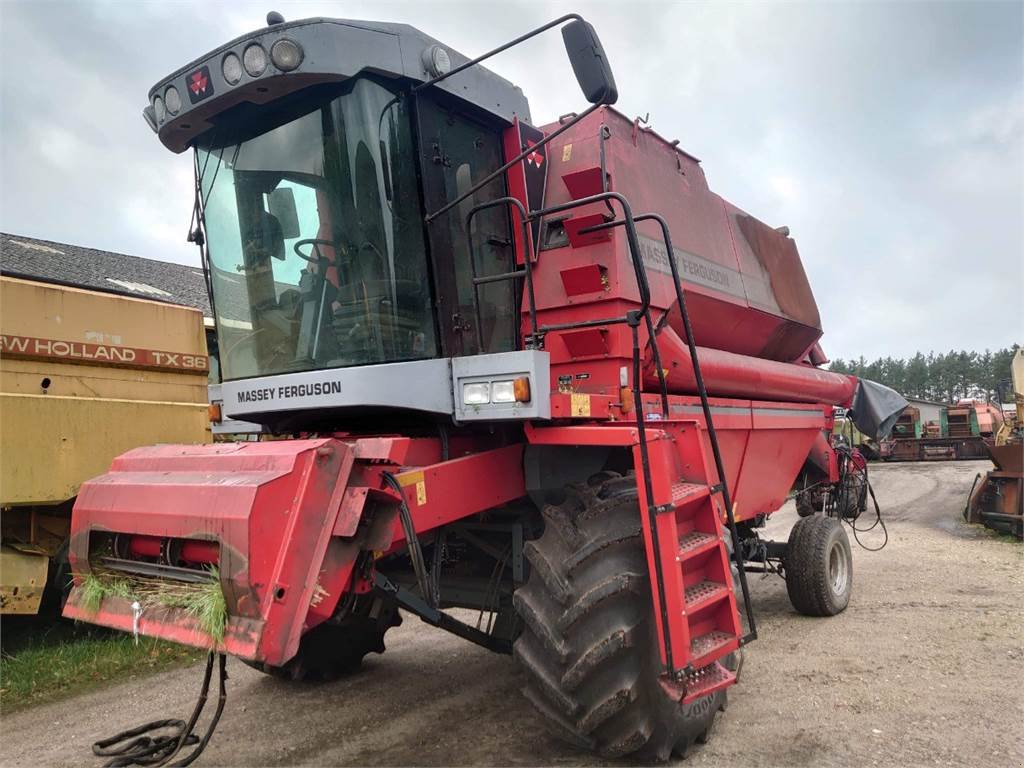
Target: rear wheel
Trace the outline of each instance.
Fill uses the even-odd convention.
[[[791,603],[798,612],[810,616],[832,616],[844,611],[850,600],[853,579],[852,554],[847,535],[840,521],[831,517],[814,515],[798,520],[791,530],[783,561],[787,590]]]
[[[384,635],[389,629],[400,624],[402,620],[397,607],[393,602],[370,596],[359,598],[349,615],[336,623],[326,622],[315,627],[301,638],[299,650],[284,666],[276,667],[257,662],[249,664],[262,672],[278,678],[296,681],[331,681],[357,670],[368,653],[384,653]]]
[[[526,627],[514,645],[514,656],[527,676],[524,692],[555,734],[575,745],[612,757],[632,754],[643,759],[662,760],[684,752],[691,743],[706,740],[716,714],[725,704],[724,690],[683,706],[665,694],[658,680],[661,669],[646,558],[641,533],[635,479],[606,473],[593,477],[589,483],[566,486],[562,502],[544,506],[545,530],[540,538],[527,543],[525,552],[532,569],[526,584],[514,594],[514,604]]]

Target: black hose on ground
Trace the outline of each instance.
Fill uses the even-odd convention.
[[[226,701],[226,655],[211,652],[208,657],[199,699],[188,722],[177,719],[167,719],[154,721],[126,730],[94,743],[92,748],[94,755],[113,758],[104,763],[104,768],[120,768],[128,766],[139,766],[156,767],[169,765],[177,768],[190,765],[205,749],[217,726]],[[219,694],[216,708],[206,733],[201,737],[192,732],[207,702],[215,657],[219,666]],[[195,745],[195,749],[177,762],[171,763],[184,747]],[[166,728],[171,732],[153,736],[149,734]]]

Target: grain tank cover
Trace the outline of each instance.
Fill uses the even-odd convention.
[[[555,205],[602,191],[602,184],[628,198],[634,214],[658,213],[668,222],[697,345],[780,362],[798,362],[807,359],[822,333],[819,312],[794,241],[785,229],[769,226],[711,191],[699,161],[662,137],[610,107],[603,107],[556,139],[549,150],[550,163],[546,203]],[[684,333],[675,298],[669,262],[661,230],[654,221],[638,224],[639,242],[652,290],[652,306],[669,311],[666,320],[683,339]],[[601,265],[625,276],[621,291],[627,296],[633,285],[624,233],[619,229],[614,235],[615,263]],[[572,215],[580,217],[607,213],[601,205]],[[554,123],[543,128],[547,133],[559,128]]]
[[[150,90],[144,117],[166,147],[179,154],[189,147],[194,139],[222,122],[245,120],[254,108],[277,101],[311,86],[338,83],[364,73],[423,82],[467,61],[467,57],[406,24],[313,18],[273,25],[242,36],[197,59],[162,80]],[[508,122],[515,117],[530,122],[529,106],[520,88],[477,65],[438,83],[435,87]]]

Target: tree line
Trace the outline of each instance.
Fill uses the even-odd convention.
[[[828,368],[836,372],[855,375],[887,385],[905,396],[952,403],[964,398],[972,398],[998,402],[1001,385],[1005,388],[1010,378],[1011,361],[1019,345],[1015,344],[1010,348],[980,352],[951,350],[947,353],[918,353],[908,359],[887,357],[868,362],[863,356],[855,360],[835,359]]]

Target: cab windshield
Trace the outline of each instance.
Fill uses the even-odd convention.
[[[279,373],[435,357],[436,344],[409,116],[404,101],[376,81],[361,79],[353,81],[341,96],[336,94],[300,116],[284,115],[273,128],[253,137],[216,135],[198,150],[197,162],[203,201],[223,379],[229,380]]]

